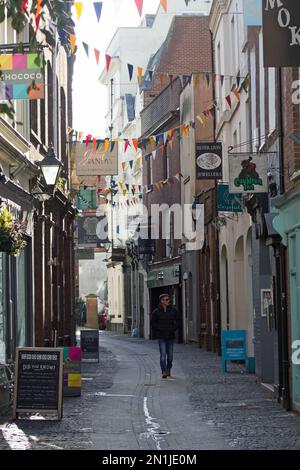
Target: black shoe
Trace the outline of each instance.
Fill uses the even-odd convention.
[[[167,369],[166,372],[167,377],[170,377],[171,376],[171,372],[170,369]]]
[[[165,371],[163,372],[162,373],[162,377],[163,379],[167,378],[167,372]]]

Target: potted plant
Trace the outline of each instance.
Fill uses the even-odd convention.
[[[8,209],[4,207],[1,209],[0,216],[0,251],[5,252],[9,254],[14,256],[18,256],[22,250],[27,246],[27,242],[23,238],[22,230],[25,229],[23,225],[20,221],[16,220]]]

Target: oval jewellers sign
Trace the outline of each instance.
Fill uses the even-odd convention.
[[[263,30],[264,52],[264,67],[300,67],[300,1],[290,0],[263,0]]]

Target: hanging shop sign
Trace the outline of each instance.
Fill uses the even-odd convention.
[[[78,260],[94,260],[95,258],[95,253],[94,248],[77,248],[79,249],[75,250],[75,259]]]
[[[95,147],[91,142],[87,146],[85,142],[72,144],[71,151],[71,158],[76,164],[76,172],[77,176],[112,176],[118,174],[118,142],[113,142],[114,145],[109,141],[102,140],[97,142]]]
[[[196,143],[196,179],[222,179],[222,143],[212,142],[207,143]]]
[[[242,212],[242,194],[237,193],[233,194],[229,193],[229,185],[221,183],[222,184],[218,184],[217,191],[217,211],[222,212]]]
[[[263,0],[263,32],[264,54],[264,67],[300,67],[300,2],[293,0]]]
[[[230,153],[228,156],[229,164],[229,187],[230,193],[268,193],[268,180],[267,176],[268,164],[268,154],[258,153],[242,153],[234,154]]]
[[[77,193],[76,198],[76,205],[77,209],[82,210],[86,210],[90,209],[91,210],[95,210],[98,208],[96,194],[96,190],[94,189],[82,189]]]
[[[107,228],[107,218],[104,216],[86,216],[82,217],[77,217],[78,239],[78,245],[86,245],[92,247],[96,247],[104,243],[108,243]]]
[[[16,348],[16,367],[14,387],[13,420],[17,418],[19,413],[40,413],[47,414],[56,412],[58,416],[58,420],[62,418],[63,374],[63,348]]]
[[[44,73],[44,58],[42,52],[36,53],[8,53],[9,49],[5,48],[0,48],[0,100],[30,100],[43,99],[44,97],[45,86]]]

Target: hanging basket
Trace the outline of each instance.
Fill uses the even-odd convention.
[[[18,256],[23,249],[27,246],[27,242],[23,238],[22,228],[22,224],[15,219],[11,213],[7,208],[3,208],[0,213],[0,251],[8,253],[9,255]]]

